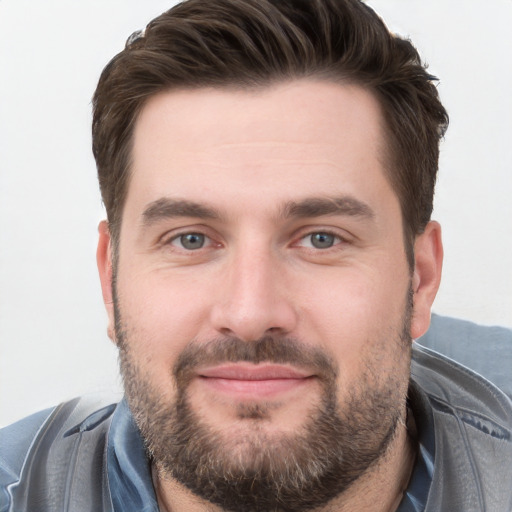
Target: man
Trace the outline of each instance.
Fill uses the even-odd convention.
[[[442,261],[440,225],[430,220],[440,141],[448,122],[433,82],[411,44],[390,34],[372,10],[356,0],[277,1],[253,0],[190,0],[157,18],[105,67],[94,97],[93,148],[108,219],[99,227],[98,264],[111,337],[118,346],[126,398],[119,404],[93,405],[77,399],[23,421],[4,432],[3,482],[2,510],[348,511],[470,511],[511,509],[512,404],[505,394],[485,379],[441,355],[411,344],[429,328],[431,305],[439,285]]]

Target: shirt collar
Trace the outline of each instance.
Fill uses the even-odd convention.
[[[397,512],[421,512],[425,510],[431,485],[434,468],[435,441],[434,434],[434,423],[432,410],[427,397],[414,380],[411,380],[409,388],[408,400],[408,404],[413,415],[416,427],[416,433],[417,437],[416,441],[418,449],[416,462],[410,479],[408,487],[405,492]]]
[[[117,512],[158,512],[158,506],[152,482],[150,463],[146,455],[144,444],[125,399],[123,399],[118,405],[115,411],[108,436],[107,453],[107,471],[113,510]]]

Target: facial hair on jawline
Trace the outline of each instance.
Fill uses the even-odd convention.
[[[350,485],[383,457],[395,433],[398,424],[404,417],[406,394],[399,372],[383,376],[370,362],[360,380],[360,385],[350,390],[348,400],[340,407],[336,396],[337,366],[323,351],[290,338],[266,337],[250,343],[233,338],[219,338],[205,343],[191,342],[179,356],[171,373],[177,390],[176,399],[171,403],[166,402],[151,381],[150,375],[142,370],[132,356],[130,346],[138,340],[129,338],[129,328],[121,315],[119,302],[114,288],[114,305],[117,342],[120,348],[120,364],[127,400],[146,445],[149,454],[162,477],[176,480],[202,499],[234,512],[305,512],[325,504],[348,489]],[[307,414],[303,426],[292,435],[266,432],[262,425],[271,413],[268,403],[242,406],[237,410],[238,418],[246,420],[244,426],[225,434],[211,426],[194,411],[188,395],[188,386],[198,366],[238,361],[286,363],[310,370],[317,375],[322,386],[322,394],[318,406]],[[411,290],[409,293],[401,327],[374,345],[382,350],[390,350],[393,345],[398,356],[410,358]]]

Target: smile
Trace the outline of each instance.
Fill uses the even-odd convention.
[[[297,390],[312,380],[315,375],[282,365],[230,364],[203,369],[198,374],[200,381],[215,392],[225,393],[243,399],[267,399],[291,391]]]

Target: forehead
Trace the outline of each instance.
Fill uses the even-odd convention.
[[[360,134],[357,129],[363,126],[367,139],[380,145],[382,116],[379,104],[373,94],[360,86],[323,81],[296,80],[270,86],[246,89],[228,88],[204,88],[169,91],[157,94],[148,100],[137,119],[134,137],[135,149],[145,147],[147,142],[156,144],[154,127],[165,128],[162,137],[172,134],[174,144],[191,144],[199,142],[205,146],[227,142],[266,142],[270,139],[277,138],[287,141],[315,142],[321,138],[328,142],[342,131],[353,133],[355,140]]]
[[[134,200],[143,208],[143,203],[165,195],[201,195],[212,200],[221,193],[219,186],[240,192],[252,189],[257,193],[271,193],[277,201],[295,193],[328,194],[328,189],[343,186],[340,192],[353,194],[358,187],[365,188],[368,182],[384,181],[384,144],[382,115],[378,102],[372,94],[358,86],[319,81],[298,80],[258,89],[242,90],[224,88],[170,91],[153,96],[141,111],[134,130],[131,180],[128,191],[127,204]]]

